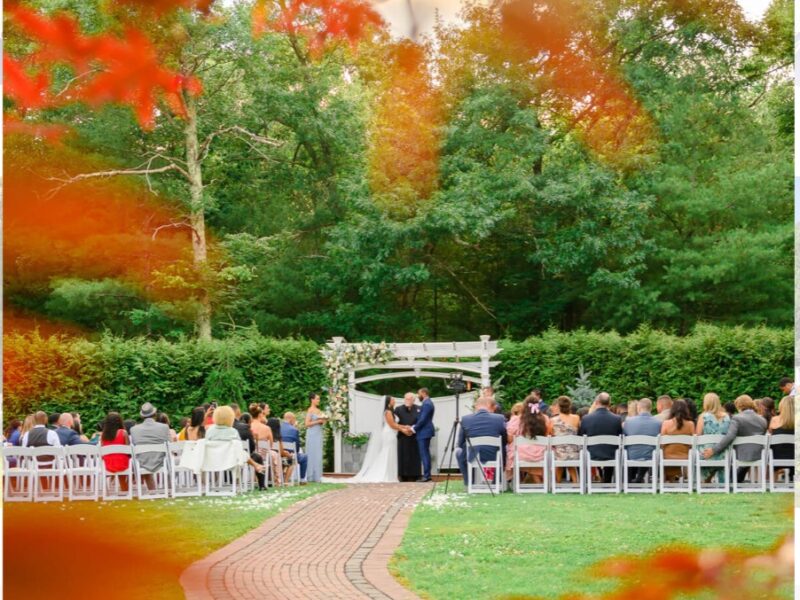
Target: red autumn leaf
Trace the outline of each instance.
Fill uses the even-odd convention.
[[[311,53],[318,56],[329,43],[335,40],[345,40],[353,46],[362,38],[370,25],[378,27],[383,26],[383,19],[363,0],[293,0],[287,3],[283,2],[273,6],[271,11],[267,0],[258,0],[252,13],[253,27],[253,34],[257,36],[267,31],[273,31],[301,35],[307,39]]]
[[[148,128],[152,127],[158,98],[164,98],[175,113],[182,115],[184,111],[182,91],[197,96],[203,89],[196,78],[183,76],[162,66],[152,43],[142,32],[130,27],[122,38],[109,34],[88,36],[82,34],[75,19],[69,15],[43,16],[25,7],[17,6],[10,10],[11,17],[31,39],[39,43],[40,48],[28,57],[29,61],[44,71],[58,64],[67,64],[75,70],[75,84],[57,97],[50,97],[48,102],[34,102],[30,78],[23,79],[24,72],[12,65],[12,74],[16,77],[6,93],[22,108],[41,108],[73,101],[84,101],[94,106],[109,102],[121,103],[132,107],[141,126]],[[45,76],[38,84],[46,89],[48,80]]]
[[[148,8],[159,14],[167,13],[181,8],[188,9],[195,9],[205,14],[209,12],[214,0],[121,0],[126,4]]]
[[[19,105],[29,108],[39,108],[47,102],[46,98],[49,85],[49,77],[44,73],[39,73],[33,76],[27,74],[23,65],[4,53],[3,58],[3,75],[4,94],[13,100]]]

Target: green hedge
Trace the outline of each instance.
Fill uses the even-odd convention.
[[[207,342],[189,341],[174,343],[163,341],[105,338],[97,342],[51,337],[7,335],[4,339],[5,373],[4,415],[6,420],[23,415],[40,408],[46,411],[79,411],[86,426],[93,426],[109,409],[119,410],[125,418],[137,416],[141,403],[148,401],[169,414],[172,420],[188,415],[193,407],[213,398],[222,404],[237,400],[244,410],[250,401],[267,401],[275,414],[281,415],[285,410],[306,408],[308,393],[325,386],[325,377],[318,346],[313,342],[252,337]]]
[[[715,391],[725,402],[745,393],[756,397],[779,396],[778,379],[793,374],[793,353],[794,335],[792,330],[763,328],[730,328],[702,325],[696,327],[690,336],[680,337],[644,328],[630,335],[581,331],[566,333],[552,331],[521,342],[502,342],[503,351],[496,357],[502,362],[493,372],[493,380],[501,379],[501,387],[504,404],[522,400],[531,389],[538,387],[551,399],[566,392],[567,386],[574,386],[579,366],[591,372],[591,384],[596,390],[610,392],[615,403],[643,397],[654,398],[661,394],[689,397],[700,403],[705,392]]]
[[[256,335],[210,342],[186,341],[178,343],[108,337],[95,342],[59,337],[44,338],[34,335],[4,335],[4,413],[6,421],[40,408],[46,411],[79,410],[87,427],[93,425],[110,409],[120,410],[125,417],[136,416],[139,406],[147,400],[174,419],[188,415],[192,407],[211,399],[224,403],[236,400],[244,407],[251,401],[269,401],[275,414],[307,407],[307,393],[327,385],[318,345],[308,341],[268,339]],[[699,326],[690,336],[680,337],[645,329],[624,337],[613,333],[551,331],[522,342],[501,341],[500,364],[493,373],[493,379],[500,382],[505,405],[523,399],[532,388],[541,387],[549,399],[559,395],[574,383],[579,365],[590,371],[593,388],[610,392],[615,402],[666,393],[700,399],[705,392],[714,391],[727,401],[742,393],[778,396],[777,380],[793,370],[793,334],[792,330],[729,328]]]

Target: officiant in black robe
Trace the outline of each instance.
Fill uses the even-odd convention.
[[[416,435],[407,435],[398,431],[398,477],[401,482],[416,481],[421,477],[421,463]],[[411,426],[416,423],[419,411],[419,407],[414,403],[415,397],[413,393],[406,393],[403,404],[396,407],[394,411],[398,419],[399,424]]]

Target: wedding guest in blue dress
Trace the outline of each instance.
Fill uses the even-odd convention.
[[[322,476],[323,466],[323,428],[328,419],[323,414],[319,408],[320,400],[320,396],[313,392],[310,396],[310,406],[306,414],[305,422],[306,432],[306,449],[307,461],[306,480],[309,482],[320,482]]]

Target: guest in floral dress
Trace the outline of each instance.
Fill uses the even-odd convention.
[[[708,393],[704,396],[703,403],[703,412],[698,420],[696,435],[725,435],[728,431],[730,424],[730,417],[727,411],[723,407],[719,397],[716,393]],[[718,482],[720,479],[720,473],[721,469],[712,467],[703,467],[701,475],[705,483],[711,483],[716,474]],[[698,454],[701,455],[704,449],[713,447],[715,444],[701,444],[698,448]],[[721,458],[721,455],[716,455],[711,458],[716,461]]]
[[[578,435],[578,431],[580,424],[580,419],[579,415],[573,413],[571,399],[567,396],[559,396],[555,403],[558,407],[558,413],[552,420],[553,436],[561,436]],[[557,460],[578,460],[580,448],[576,445],[569,444],[565,445],[552,446],[554,455]],[[578,482],[577,467],[569,467],[569,477],[572,482]],[[564,474],[565,468],[558,468],[556,471],[556,478],[557,482],[561,482]]]
[[[550,420],[544,413],[541,402],[533,393],[525,399],[520,416],[513,416],[507,425],[506,429],[509,436],[509,445],[512,449],[514,437],[521,436],[530,439],[541,439],[542,444],[547,443],[544,438],[552,434],[552,426]],[[546,449],[546,445],[527,445],[518,447],[520,461],[533,462],[538,462],[543,460]],[[533,483],[542,483],[544,474],[542,468],[525,468],[520,471],[529,475]],[[506,469],[507,478],[510,479],[514,464],[514,454],[512,450]]]

